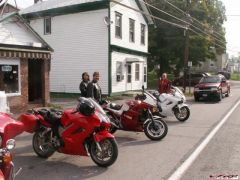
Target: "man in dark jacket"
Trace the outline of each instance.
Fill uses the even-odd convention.
[[[83,97],[87,97],[87,88],[89,81],[89,76],[87,72],[84,72],[82,75],[82,81],[79,86],[79,89],[81,93],[82,98]]]
[[[100,102],[102,99],[102,95],[101,88],[98,83],[99,79],[99,72],[94,72],[93,75],[93,80],[88,84],[87,89],[87,97],[89,97],[93,98],[98,102]]]

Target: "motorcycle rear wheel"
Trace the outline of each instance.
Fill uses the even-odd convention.
[[[32,143],[34,151],[39,157],[43,158],[47,158],[53,155],[55,151],[50,145],[50,133],[48,133],[43,136],[41,135],[42,133],[41,131],[37,131],[34,135],[33,138]]]
[[[189,117],[190,115],[190,109],[186,106],[185,106],[181,108],[180,111],[180,112],[177,110],[175,110],[174,114],[177,119],[182,122],[186,121]]]
[[[168,127],[167,125],[163,120],[159,119],[155,119],[154,121],[155,125],[155,128],[154,126],[152,122],[153,121],[148,121],[144,126],[144,132],[147,137],[151,140],[157,141],[162,139],[167,135],[168,131]]]
[[[118,156],[118,147],[115,139],[109,138],[105,139],[104,139],[99,142],[100,148],[101,146],[102,151],[99,151],[95,142],[93,141],[90,147],[90,154],[92,159],[98,166],[103,167],[107,167],[112,165],[116,160]]]

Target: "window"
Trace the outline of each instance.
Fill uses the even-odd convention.
[[[144,66],[144,82],[147,82],[147,68],[148,67]]]
[[[50,34],[51,34],[51,19],[49,16],[48,18],[44,18],[44,33],[45,35]]]
[[[128,64],[127,67],[127,82],[130,83],[131,83],[131,76],[132,78],[131,71],[131,64]]]
[[[122,38],[122,15],[120,13],[116,12],[115,17],[115,36],[119,38]]]
[[[0,64],[0,91],[4,91],[8,94],[13,93],[20,93],[20,87],[19,89],[20,84],[19,77],[19,65],[15,65],[9,64],[5,63],[7,64]]]
[[[129,41],[131,42],[135,42],[135,21],[133,19],[129,19]]]
[[[147,27],[143,24],[141,24],[141,44],[145,45],[145,30],[146,32],[145,28],[146,29],[145,27]]]
[[[139,81],[140,73],[140,65],[139,64],[135,64],[135,81]]]
[[[118,82],[122,81],[122,76],[123,78],[122,73],[122,62],[117,62],[116,65],[116,81]]]

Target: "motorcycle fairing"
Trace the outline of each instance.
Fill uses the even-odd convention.
[[[22,133],[25,129],[23,123],[17,121],[12,118],[11,117],[11,116],[5,113],[1,113],[0,111],[0,132],[2,135],[2,147],[5,147],[8,139],[11,139]]]

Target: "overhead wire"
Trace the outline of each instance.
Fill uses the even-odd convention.
[[[218,38],[214,37],[213,35],[205,32],[205,31],[189,22],[188,22],[185,20],[183,20],[169,13],[167,13],[167,12],[160,9],[142,0],[140,1],[146,4],[146,5],[151,7],[156,10],[165,14],[171,17],[184,23],[188,25],[188,26],[192,26],[193,27],[199,31],[205,34],[206,35],[208,35],[213,36],[214,39],[220,43],[224,44],[227,43],[223,41]]]
[[[185,12],[181,9],[176,6],[168,1],[169,0],[164,0],[165,2],[177,10],[182,13],[186,16],[187,16],[186,12]],[[192,19],[195,20],[198,24],[203,26],[204,28],[208,28],[209,29],[209,27],[205,27],[207,26],[201,22],[197,19],[191,16]],[[217,34],[220,38],[224,39],[224,38],[223,34],[218,33],[216,30],[212,29],[210,29],[210,31],[213,31],[213,33]],[[216,38],[216,35],[215,36]]]
[[[149,14],[144,12],[145,11],[139,10],[134,8],[119,2],[115,0],[109,0],[112,2],[127,8],[135,11],[145,15],[156,19],[167,24],[169,24],[178,28],[185,29],[186,29],[186,26],[182,25],[183,24],[179,24],[163,19],[156,16],[152,15]],[[197,34],[198,35],[202,36],[203,38],[207,38],[207,37],[196,31],[191,28],[189,28],[189,30]],[[225,51],[226,49],[227,48],[222,45],[215,42],[213,43],[217,45],[216,46],[223,48]],[[205,35],[209,36],[209,34],[208,34],[203,31]],[[230,51],[234,51],[229,49],[228,49]]]

